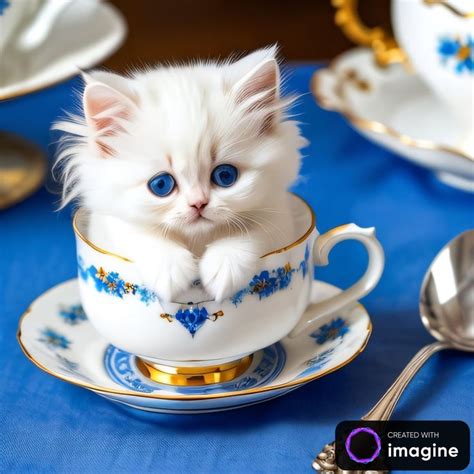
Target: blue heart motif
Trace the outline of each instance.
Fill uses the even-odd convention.
[[[196,332],[209,318],[209,314],[206,308],[199,308],[196,306],[185,310],[181,309],[177,312],[175,316],[176,320],[180,322],[190,333],[194,337]]]

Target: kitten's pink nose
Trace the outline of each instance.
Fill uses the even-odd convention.
[[[190,207],[193,207],[199,210],[203,209],[208,203],[209,202],[204,199],[200,199],[189,203]]]
[[[194,207],[195,209],[199,211],[203,209],[208,203],[208,199],[206,195],[202,190],[198,188],[199,189],[193,189],[192,193],[188,196],[188,204],[190,207]]]

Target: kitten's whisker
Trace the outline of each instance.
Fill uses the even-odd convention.
[[[263,222],[258,221],[255,217],[255,219],[248,216],[242,216],[246,219],[260,226],[260,227],[272,241],[276,241],[274,233],[278,233],[280,238],[280,239],[285,238],[285,234],[282,229],[281,229],[273,223],[271,221],[264,219],[264,223],[265,221],[272,229],[266,227]],[[275,230],[272,234],[271,230],[273,229]]]
[[[259,212],[272,213],[284,215],[289,215],[292,213],[290,212],[282,211],[278,209],[272,208],[256,208],[252,209],[246,209],[239,212],[244,213],[252,213]]]
[[[280,238],[281,238],[285,239],[286,235],[286,234],[283,229],[282,229],[271,221],[262,217],[261,218],[261,219],[273,228],[278,233],[279,233]]]
[[[249,217],[247,217],[243,218],[259,226],[265,234],[271,241],[275,239],[274,238],[273,236],[265,226],[261,223],[260,222]]]
[[[242,236],[243,235],[249,235],[249,231],[244,222],[236,215],[231,214],[230,213],[229,218],[234,225],[240,230]]]

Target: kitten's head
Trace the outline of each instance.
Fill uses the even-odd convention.
[[[251,226],[257,212],[271,212],[274,196],[284,192],[297,177],[299,166],[299,148],[304,145],[296,123],[285,118],[285,110],[290,101],[280,97],[280,74],[273,47],[255,52],[235,62],[207,63],[152,69],[125,77],[103,72],[95,72],[85,75],[86,86],[83,94],[84,119],[61,122],[55,127],[67,133],[58,163],[63,162],[64,202],[77,198],[81,205],[95,212],[113,215],[144,226],[157,227],[176,233],[195,235],[214,231],[219,228],[239,228]]]

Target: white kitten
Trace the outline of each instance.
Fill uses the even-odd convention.
[[[275,55],[277,50],[273,47],[257,51],[233,63],[198,63],[187,66],[155,68],[126,77],[97,71],[84,76],[86,84],[83,96],[84,119],[77,117],[59,123],[54,127],[67,133],[58,160],[62,167],[64,183],[63,205],[76,198],[91,214],[89,238],[98,245],[130,258],[138,265],[145,284],[166,300],[176,299],[198,277],[210,295],[220,301],[247,285],[254,274],[256,262],[262,254],[290,243],[294,239],[287,190],[298,174],[300,157],[298,149],[305,144],[296,124],[285,117],[285,109],[292,100],[280,98],[280,74]]]

